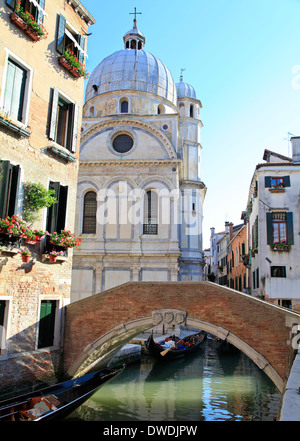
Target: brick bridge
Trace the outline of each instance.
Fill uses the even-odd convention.
[[[64,369],[70,376],[77,376],[105,366],[120,348],[138,334],[159,324],[164,324],[169,326],[181,324],[206,331],[224,339],[238,348],[257,364],[272,380],[282,393],[296,352],[292,347],[292,329],[294,324],[300,324],[300,314],[285,308],[278,307],[250,296],[210,282],[130,282],[71,304],[66,307],[65,339],[64,350]]]

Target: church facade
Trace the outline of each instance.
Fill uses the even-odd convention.
[[[183,81],[182,75],[179,83],[175,83],[169,70],[159,59],[144,50],[145,36],[138,30],[135,18],[132,29],[123,36],[124,48],[105,58],[93,71],[88,82],[83,112],[76,212],[76,233],[82,236],[81,248],[74,250],[71,300],[75,301],[85,297],[130,281],[175,281],[186,280],[201,281],[203,273],[202,229],[203,207],[207,187],[200,178],[200,157],[201,153],[200,132],[202,125],[200,118],[201,101],[197,99],[194,88]]]

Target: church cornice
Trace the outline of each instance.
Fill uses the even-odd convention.
[[[120,164],[128,166],[136,166],[137,164],[144,165],[175,165],[181,166],[183,160],[179,159],[161,159],[163,160],[155,159],[148,159],[150,160],[140,159],[131,160],[125,159],[119,159],[107,160],[102,159],[98,160],[80,160],[80,166],[91,166],[108,165],[113,167],[116,166],[120,166]]]
[[[173,146],[170,141],[167,137],[162,131],[143,121],[134,119],[122,118],[115,119],[111,119],[100,122],[87,129],[81,136],[81,145],[83,145],[89,138],[98,133],[109,128],[123,127],[126,128],[133,127],[142,129],[150,133],[160,140],[168,152],[170,158],[175,159],[177,158],[177,154]]]

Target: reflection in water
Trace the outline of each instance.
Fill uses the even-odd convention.
[[[243,354],[225,355],[218,355],[210,339],[207,339],[200,350],[191,356],[168,363],[156,361],[151,356],[144,356],[140,362],[126,367],[122,374],[103,387],[68,418],[95,421],[123,421],[128,420],[151,421],[219,421],[229,420],[236,421],[240,420],[265,421],[275,420],[277,416],[281,397],[279,392],[273,384],[248,357]]]

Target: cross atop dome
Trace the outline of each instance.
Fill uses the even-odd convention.
[[[138,14],[142,14],[141,12],[137,12],[135,7],[134,12],[129,14],[134,16],[133,24],[133,28],[124,35],[123,40],[125,44],[125,49],[129,49],[142,50],[144,46],[145,42],[145,38],[142,32],[138,30],[136,17]]]
[[[134,25],[134,28],[138,27],[136,26],[137,22],[136,17],[137,14],[143,14],[140,12],[136,12],[136,6],[134,9],[134,13],[128,13],[131,15],[135,15],[135,17],[133,21]]]

